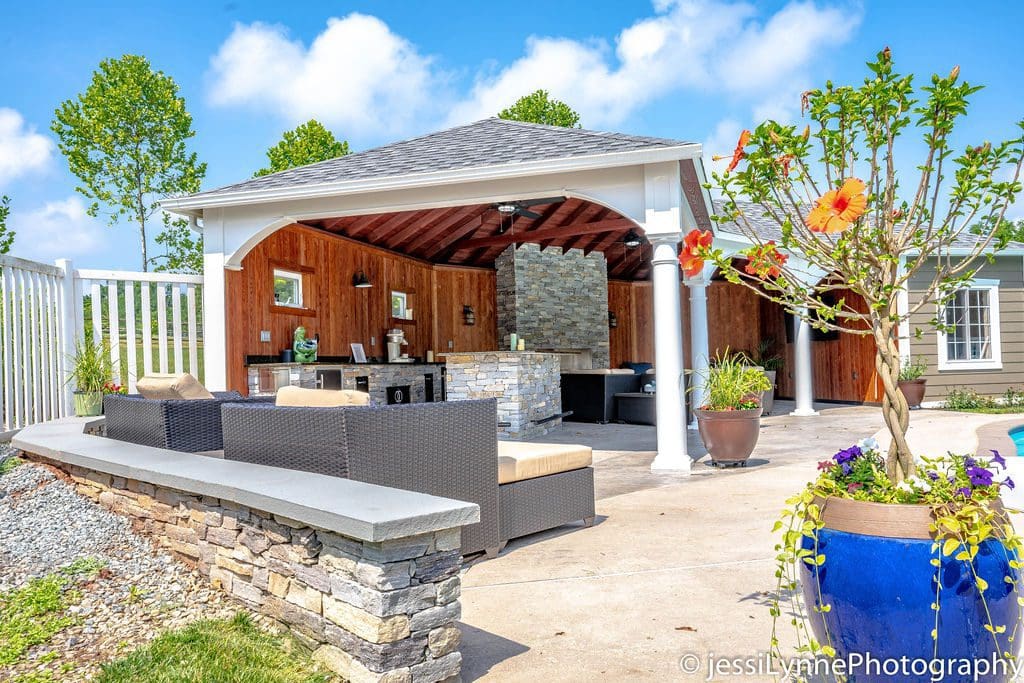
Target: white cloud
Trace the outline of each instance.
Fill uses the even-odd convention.
[[[58,258],[74,258],[93,254],[109,246],[112,236],[110,229],[88,215],[83,201],[76,194],[65,199],[46,203],[41,207],[22,212],[14,204],[7,224],[16,234],[12,253],[17,256],[39,261],[50,262]]]
[[[492,115],[532,89],[545,88],[577,109],[588,126],[614,125],[646,104],[674,90],[691,89],[741,100],[761,100],[772,114],[780,111],[781,93],[794,97],[800,92],[793,85],[806,79],[806,74],[822,45],[837,45],[847,40],[859,22],[859,14],[835,8],[821,8],[810,2],[792,2],[762,23],[751,5],[719,2],[681,0],[655,3],[656,16],[639,21],[619,32],[613,49],[603,42],[583,42],[559,38],[530,37],[524,56],[497,73],[479,76],[468,99],[455,107],[449,121],[454,123]]]
[[[431,69],[431,59],[420,54],[413,44],[391,31],[385,23],[375,17],[354,13],[342,18],[329,18],[326,29],[307,47],[300,41],[290,39],[286,28],[260,23],[237,25],[211,61],[208,92],[211,103],[220,106],[246,105],[275,112],[292,124],[315,117],[328,124],[343,126],[342,134],[404,132],[420,116],[435,106],[435,90],[443,81],[442,76]]]
[[[37,132],[33,126],[27,125],[21,114],[15,109],[0,107],[0,188],[12,180],[25,174],[45,168],[51,157],[54,147],[53,141],[48,137]]]

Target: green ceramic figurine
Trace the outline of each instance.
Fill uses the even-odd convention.
[[[306,339],[306,330],[302,325],[295,329],[293,338],[294,338],[293,348],[295,361],[301,363],[310,363],[315,362],[317,358],[318,338],[314,339]]]

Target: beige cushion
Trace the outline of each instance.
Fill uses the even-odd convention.
[[[285,386],[278,390],[276,396],[276,406],[305,407],[327,407],[364,406],[369,404],[369,393],[351,390],[328,390],[304,388],[293,386]]]
[[[573,470],[590,466],[592,462],[592,448],[580,445],[498,441],[499,472],[499,485]]]
[[[146,375],[137,381],[137,391],[143,398],[163,400],[174,399],[210,399],[215,398],[198,380],[189,373],[175,374],[158,374]]]

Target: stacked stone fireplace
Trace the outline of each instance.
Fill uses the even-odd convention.
[[[563,369],[607,368],[610,362],[608,316],[607,271],[604,255],[598,251],[585,255],[581,250],[573,249],[563,253],[562,249],[554,247],[543,250],[536,244],[525,244],[518,247],[511,246],[496,259],[497,281],[497,318],[499,343],[507,350],[513,333],[524,339],[527,350],[561,353]]]

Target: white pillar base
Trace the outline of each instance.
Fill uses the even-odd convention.
[[[803,417],[816,416],[820,415],[820,412],[812,409],[801,408],[793,411],[788,414],[791,416]]]
[[[691,465],[690,457],[685,453],[668,454],[660,450],[651,465],[651,471],[673,471],[682,474],[690,475]]]

